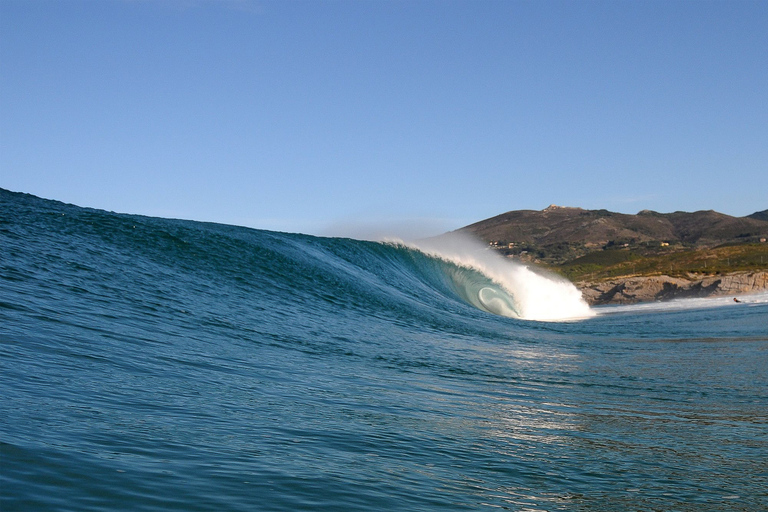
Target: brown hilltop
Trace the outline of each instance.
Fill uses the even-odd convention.
[[[460,232],[470,233],[489,243],[496,242],[501,246],[507,246],[511,243],[518,247],[536,251],[541,260],[553,263],[561,263],[596,250],[616,246],[638,247],[644,244],[649,246],[655,242],[691,248],[707,248],[730,243],[759,242],[760,238],[768,237],[768,221],[758,217],[759,213],[749,217],[734,217],[713,211],[679,212],[665,214],[644,210],[635,215],[612,212],[605,210],[591,210],[553,205],[541,211],[529,210],[512,211],[460,228]]]
[[[767,210],[756,212],[748,216],[748,218],[756,219],[761,220],[768,221],[768,208]]]

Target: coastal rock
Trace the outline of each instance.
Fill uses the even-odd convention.
[[[723,295],[749,293],[768,289],[768,272],[757,272],[753,273],[745,273],[731,274],[720,277],[716,277],[706,278],[700,281],[701,287],[715,287],[718,294]]]
[[[768,272],[761,271],[757,272],[738,272],[730,274],[704,277],[689,274],[689,279],[678,278],[665,275],[642,277],[628,277],[593,283],[589,282],[575,283],[588,303],[592,305],[611,304],[630,304],[634,303],[669,300],[677,298],[703,297],[750,294],[768,290]]]

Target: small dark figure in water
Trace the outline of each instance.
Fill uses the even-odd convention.
[[[734,302],[739,303],[741,303],[740,299],[739,301],[738,298],[734,298],[734,300],[733,298]]]

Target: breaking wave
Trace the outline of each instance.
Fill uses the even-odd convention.
[[[581,319],[595,315],[583,298],[581,292],[571,283],[560,277],[545,273],[539,269],[534,270],[518,262],[504,258],[490,251],[475,240],[454,234],[441,237],[412,243],[406,245],[430,256],[454,264],[455,268],[443,269],[451,278],[456,293],[463,299],[479,309],[502,316],[527,320],[554,321]]]

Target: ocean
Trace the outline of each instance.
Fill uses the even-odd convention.
[[[0,509],[4,511],[277,511],[324,510],[704,511],[768,511],[768,296],[684,301],[588,309],[571,285],[523,266],[489,256],[490,251],[460,241],[376,242],[272,232],[224,225],[110,213],[0,190]]]

